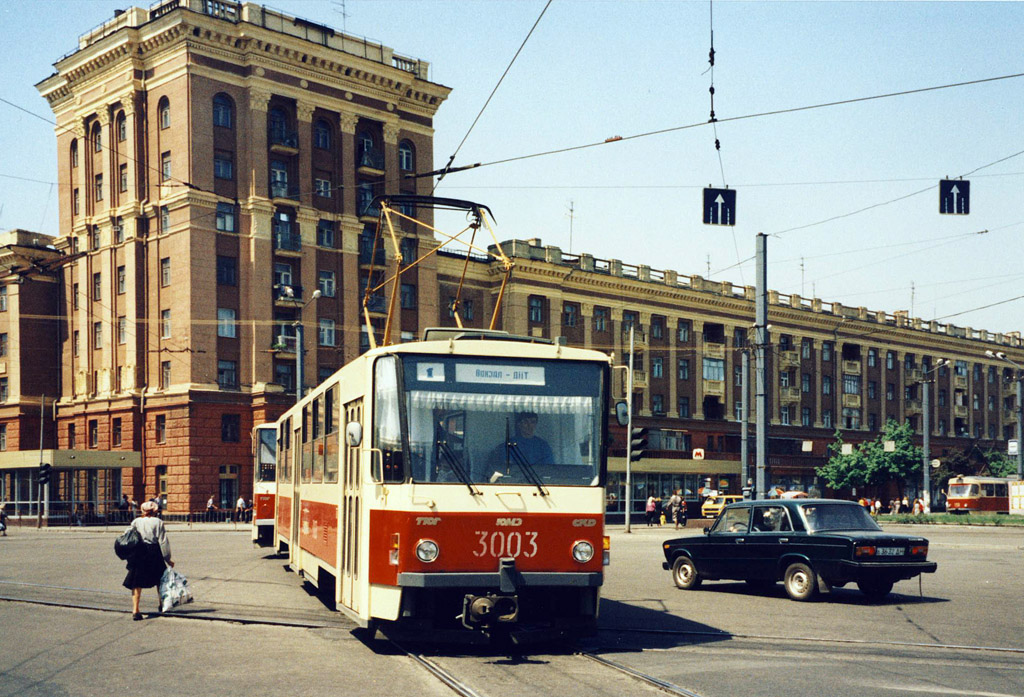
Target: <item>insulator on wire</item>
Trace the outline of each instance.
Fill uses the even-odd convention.
[[[709,52],[709,62],[712,67],[714,66],[715,51],[713,47],[712,47]]]
[[[715,141],[715,146],[716,150],[720,150],[720,148],[721,148],[719,139],[716,138]]]

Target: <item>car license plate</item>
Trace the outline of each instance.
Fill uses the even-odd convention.
[[[904,554],[904,548],[900,547],[878,547],[876,553],[879,556],[900,556]]]

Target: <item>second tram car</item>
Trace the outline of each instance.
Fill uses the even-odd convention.
[[[947,509],[950,513],[1009,513],[1010,508],[1009,487],[1014,478],[1003,477],[967,476],[959,475],[948,480]]]
[[[256,426],[252,432],[254,463],[253,499],[252,506],[252,539],[254,543],[273,544],[275,539],[274,529],[276,505],[276,473],[277,423],[269,423]]]
[[[487,330],[428,330],[424,340],[372,349],[342,368],[284,414],[277,423],[278,465],[276,533],[280,549],[288,548],[290,565],[362,626],[410,629],[437,637],[446,629],[518,636],[531,632],[586,632],[594,629],[608,548],[603,519],[610,358],[603,353]]]

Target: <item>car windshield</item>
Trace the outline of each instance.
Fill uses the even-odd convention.
[[[854,530],[877,531],[881,529],[871,517],[865,508],[855,503],[845,504],[807,504],[800,506],[805,521],[810,532],[831,530]]]
[[[593,486],[600,483],[602,443],[604,370],[601,364],[570,361],[403,355],[400,359],[401,388],[394,384],[392,357],[378,361],[377,441],[384,450],[406,434],[411,474],[413,481],[461,484],[513,484]]]

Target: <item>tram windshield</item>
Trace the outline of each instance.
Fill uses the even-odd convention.
[[[275,428],[258,428],[257,433],[257,441],[256,445],[257,455],[257,481],[264,482],[275,482],[277,433]]]
[[[956,497],[979,496],[979,488],[977,484],[950,484],[948,496],[951,497]]]
[[[377,361],[375,380],[375,446],[383,450],[386,464],[391,451],[408,451],[409,473],[414,481],[463,484],[512,484],[593,486],[600,483],[603,421],[604,368],[596,363],[492,358],[402,355],[400,362],[393,356]],[[403,390],[397,385],[400,370]]]

